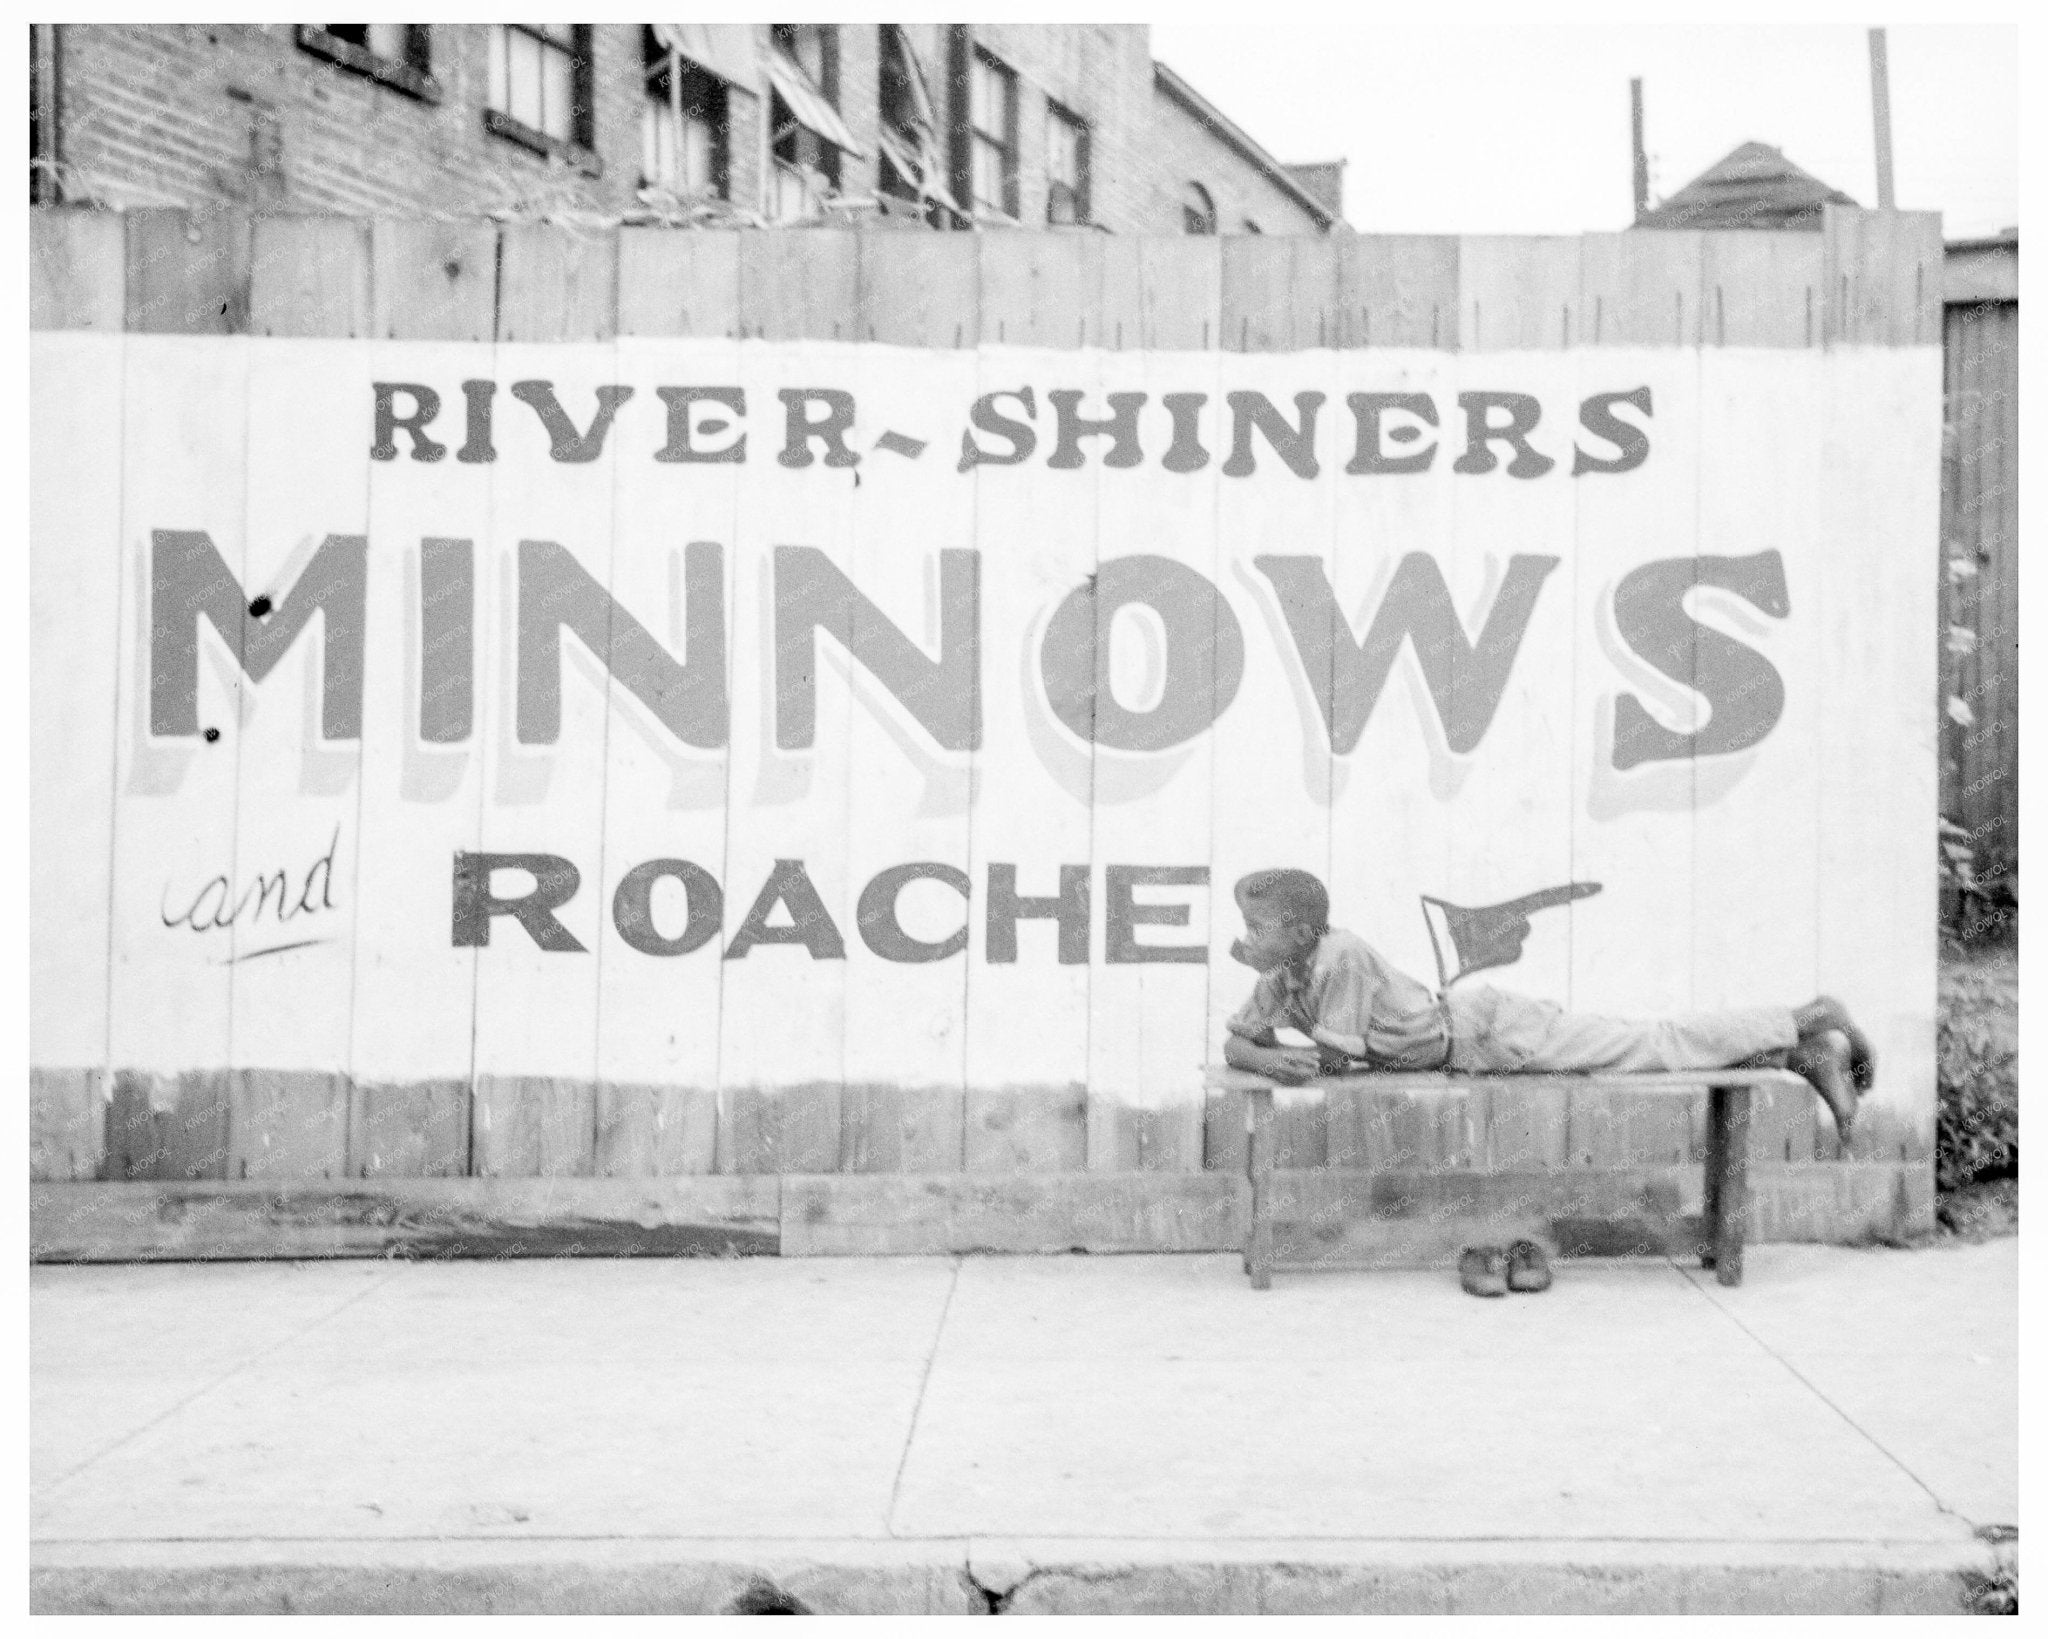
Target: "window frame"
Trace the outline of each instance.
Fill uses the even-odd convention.
[[[963,107],[966,161],[967,207],[978,218],[985,213],[1012,224],[1021,222],[1019,163],[1019,77],[1015,69],[980,44],[970,42],[968,58],[968,85]],[[976,122],[975,89],[978,67],[988,69],[1005,90],[1004,131],[1000,138]],[[975,189],[975,156],[982,143],[996,150],[999,158],[1001,203],[986,204]]]
[[[1092,226],[1092,133],[1090,124],[1065,106],[1048,97],[1046,101],[1047,120],[1046,217],[1048,225],[1069,226]],[[1052,214],[1052,190],[1055,180],[1052,172],[1051,157],[1053,151],[1052,132],[1061,126],[1073,133],[1076,179],[1071,185],[1074,196],[1074,214],[1071,223],[1056,223]]]
[[[771,196],[768,219],[779,222],[816,220],[822,213],[824,202],[840,195],[844,186],[843,156],[837,147],[797,122],[773,85],[767,88],[766,107]],[[841,45],[837,23],[770,24],[770,49],[779,51],[799,68],[836,112],[841,110],[839,90]],[[788,177],[797,187],[807,207],[795,215],[782,211],[780,177]],[[798,42],[806,37],[817,42],[818,68],[814,71],[805,61]],[[785,123],[792,129],[779,141],[777,132]]]
[[[710,111],[700,121],[709,128],[711,156],[709,197],[729,201],[731,181],[731,105],[728,84],[679,52],[664,47],[651,28],[643,26],[643,122],[647,104],[658,103],[684,120],[691,118],[686,105],[691,89],[697,94],[693,105]],[[668,188],[660,179],[646,174],[644,138],[640,186]],[[668,83],[666,92],[658,95],[655,88],[658,74]],[[682,194],[669,189],[678,199],[706,198],[702,193]]]
[[[488,84],[483,115],[486,130],[544,157],[555,157],[590,176],[602,175],[603,164],[595,150],[593,27],[587,24],[570,24],[571,41],[566,45],[531,24],[493,24],[491,29],[512,31],[540,41],[544,50],[568,51],[571,59],[570,119],[572,135],[565,139],[530,125],[504,110],[488,105]],[[495,50],[495,37],[486,43]]]
[[[443,98],[443,88],[431,71],[432,53],[431,24],[409,24],[406,53],[403,59],[387,57],[334,34],[324,25],[296,25],[296,42],[299,48],[350,72],[359,74],[424,102],[437,105]]]
[[[1221,232],[1220,216],[1212,193],[1199,181],[1191,179],[1183,184],[1180,201],[1183,212],[1183,231],[1186,236],[1218,236]],[[1190,202],[1190,195],[1198,197],[1202,205],[1202,222],[1198,225],[1195,219],[1197,214]]]

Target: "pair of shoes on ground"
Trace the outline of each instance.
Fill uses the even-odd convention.
[[[1461,1287],[1469,1294],[1482,1297],[1499,1297],[1510,1291],[1535,1293],[1548,1289],[1554,1278],[1542,1246],[1530,1240],[1520,1240],[1505,1249],[1489,1246],[1465,1249],[1459,1260]]]

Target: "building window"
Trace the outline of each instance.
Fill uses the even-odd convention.
[[[1264,230],[1255,219],[1248,216],[1242,219],[1242,231],[1247,234],[1252,235],[1262,234]]]
[[[594,167],[591,103],[591,30],[586,24],[492,25],[490,38],[487,125],[491,130],[545,154],[560,154]]]
[[[880,190],[890,198],[904,201],[929,225],[942,228],[961,215],[945,179],[945,164],[940,147],[940,127],[923,70],[905,32],[897,25],[884,25],[878,83],[880,126],[878,133]]]
[[[838,191],[841,177],[839,147],[817,128],[822,125],[838,127],[838,37],[836,24],[773,24],[772,35],[775,51],[799,72],[795,77],[771,78],[770,111],[774,180],[771,214],[776,221],[799,221],[819,215],[824,200]]]
[[[645,97],[642,108],[642,186],[661,189],[681,199],[729,196],[729,123],[726,84],[665,45],[650,26],[644,33]]]
[[[296,37],[301,48],[350,70],[427,101],[439,101],[441,88],[431,75],[431,31],[428,25],[400,24],[358,24],[350,25],[298,25]]]
[[[1182,201],[1185,233],[1192,235],[1215,235],[1218,231],[1218,219],[1214,201],[1207,189],[1201,183],[1190,181],[1185,187]]]
[[[970,157],[969,175],[971,204],[976,213],[994,213],[1014,220],[1018,216],[1017,141],[1017,90],[1015,72],[977,48],[971,57],[969,96]]]
[[[1057,106],[1049,103],[1047,118],[1047,223],[1061,225],[1086,223],[1090,220],[1089,133],[1087,125]]]

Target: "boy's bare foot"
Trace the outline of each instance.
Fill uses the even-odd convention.
[[[1545,1291],[1552,1285],[1553,1275],[1544,1250],[1539,1244],[1525,1239],[1513,1243],[1506,1251],[1506,1284],[1511,1291],[1533,1293]]]
[[[1841,1139],[1846,1144],[1854,1124],[1856,1096],[1850,1073],[1851,1055],[1831,1032],[1804,1037],[1786,1054],[1787,1067],[1806,1078],[1829,1108]]]
[[[1466,1248],[1458,1261],[1462,1290],[1477,1297],[1498,1297],[1506,1295],[1507,1259],[1499,1247]]]
[[[1869,1091],[1875,1083],[1875,1050],[1867,1034],[1856,1024],[1843,1004],[1831,996],[1821,995],[1795,1015],[1800,1035],[1804,1037],[1820,1034],[1830,1030],[1839,1031],[1848,1042],[1850,1073],[1857,1091]]]

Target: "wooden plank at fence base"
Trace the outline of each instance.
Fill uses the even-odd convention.
[[[719,1138],[719,1171],[735,1175],[831,1171],[839,1164],[842,1126],[841,1083],[834,1081],[768,1087],[741,1086],[721,1088],[721,1130]]]
[[[469,1172],[471,1091],[468,1079],[442,1079],[400,1083],[357,1083],[352,1086],[346,1175],[357,1178],[394,1177],[457,1177]]]
[[[581,229],[553,223],[509,224],[502,229],[499,270],[497,332],[501,341],[568,342],[610,339],[617,329],[618,244],[617,229]]]
[[[1086,1087],[1078,1083],[1047,1087],[967,1087],[966,1094],[964,1152],[968,1172],[1061,1172],[1085,1168],[1087,1148]]]
[[[372,284],[372,335],[387,339],[489,341],[495,334],[498,241],[496,225],[488,222],[443,222],[378,218],[371,226]]]
[[[701,1088],[625,1085],[600,1082],[595,1093],[594,1173],[606,1177],[665,1177],[714,1171],[717,1110],[715,1091]]]
[[[30,329],[35,330],[86,329],[116,334],[123,329],[125,314],[126,256],[123,217],[115,212],[49,207],[30,211]]]
[[[1245,1178],[1196,1173],[1095,1173],[1055,1177],[791,1177],[783,1180],[782,1250],[785,1255],[911,1255],[977,1251],[1019,1253],[1170,1251],[1221,1251],[1241,1245],[1249,1208],[1249,1186]]]
[[[1338,242],[1337,303],[1342,316],[1336,345],[1348,348],[1424,347],[1455,350],[1459,344],[1460,240],[1450,235],[1350,235]]]
[[[390,1179],[293,1186],[237,1182],[31,1183],[31,1260],[73,1262],[224,1258],[841,1255],[938,1254],[947,1252],[1176,1251],[1238,1252],[1249,1218],[1249,1182],[1239,1173],[1078,1173],[1060,1177],[700,1176],[657,1179]],[[1544,1205],[1574,1250],[1602,1256],[1656,1247],[1643,1230],[1658,1227],[1681,1238],[1701,1207],[1699,1167],[1630,1167],[1606,1173],[1592,1189],[1569,1190],[1572,1175],[1387,1175],[1329,1171],[1275,1174],[1284,1228],[1331,1260],[1446,1269],[1474,1235],[1497,1241],[1514,1210]],[[1898,1242],[1933,1232],[1933,1173],[1923,1161],[1768,1165],[1751,1171],[1751,1241]],[[1381,1206],[1413,1209],[1371,1216],[1375,1187]]]
[[[899,1085],[849,1082],[842,1091],[840,1171],[852,1173],[952,1173],[962,1169],[965,1150],[965,1104],[963,1087],[907,1087]]]
[[[233,210],[206,211],[151,207],[126,212],[126,329],[132,333],[203,335],[242,334],[248,330],[251,265],[251,222],[247,213]]]
[[[30,1167],[33,1180],[64,1181],[98,1178],[104,1158],[107,1102],[105,1074],[99,1070],[30,1068]]]
[[[739,325],[738,263],[739,236],[732,233],[713,233],[630,226],[619,230],[617,328],[621,336],[737,337]]]
[[[595,1122],[593,1084],[563,1077],[480,1073],[475,1079],[471,1170],[479,1177],[586,1176],[591,1172]]]
[[[227,1172],[231,1075],[225,1071],[162,1073],[115,1071],[108,1111],[105,1178],[177,1181],[226,1178]]]
[[[300,1187],[248,1183],[32,1185],[31,1253],[42,1262],[276,1258],[701,1257],[775,1255],[780,1245],[780,1180],[701,1177],[664,1179],[395,1179]]]
[[[296,1180],[345,1176],[350,1092],[345,1075],[321,1071],[242,1068],[232,1071],[229,1086],[229,1176],[257,1180]]]
[[[360,219],[337,217],[261,217],[253,225],[250,304],[252,333],[264,336],[363,338],[371,333],[371,268],[368,223]]]

